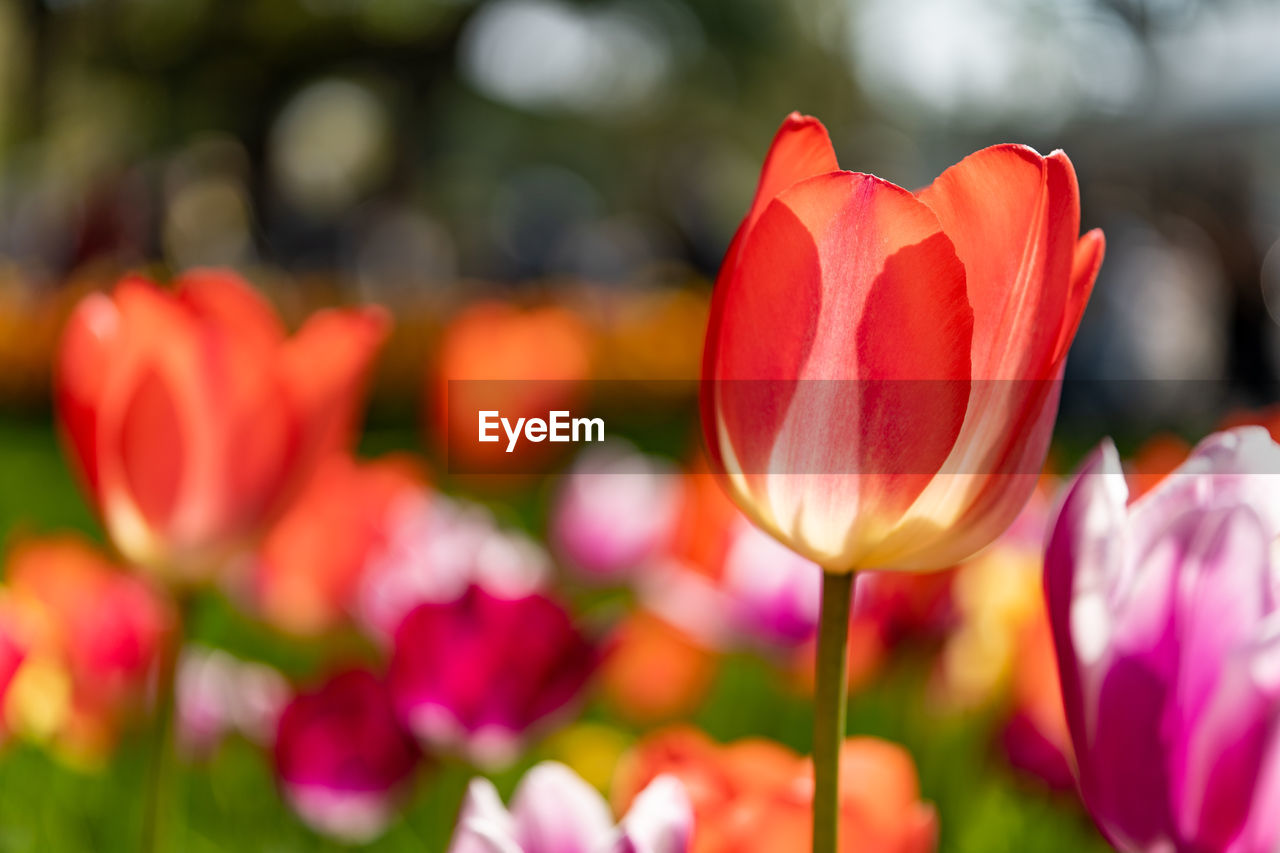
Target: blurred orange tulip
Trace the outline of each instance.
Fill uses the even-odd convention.
[[[669,550],[672,555],[693,570],[716,581],[723,575],[725,559],[732,542],[735,527],[742,515],[721,487],[715,476],[708,470],[705,460],[700,458],[694,464],[691,471],[683,478],[683,495]]]
[[[533,473],[553,455],[558,445],[523,441],[509,454],[506,435],[492,444],[478,441],[478,419],[480,410],[497,411],[514,425],[518,418],[546,418],[551,410],[570,410],[581,398],[583,382],[589,378],[592,343],[588,327],[574,312],[554,306],[525,309],[505,302],[487,301],[472,305],[450,322],[441,344],[438,369],[427,404],[437,411],[428,411],[426,422],[439,430],[436,443],[444,444],[450,474],[521,475]]]
[[[192,579],[206,575],[236,549],[245,545],[281,510],[321,457],[347,439],[373,353],[386,334],[389,319],[379,308],[318,311],[291,339],[267,303],[232,271],[202,270],[184,273],[169,292],[136,275],[124,278],[111,295],[93,294],[81,301],[65,328],[55,371],[55,396],[69,452],[116,546],[129,560],[167,575]]]
[[[254,562],[252,594],[258,609],[273,625],[295,634],[310,635],[335,627],[347,617],[367,565],[390,536],[399,499],[423,493],[423,478],[411,459],[391,457],[369,462],[358,461],[345,454],[335,454],[325,461],[283,517],[269,531]]]
[[[691,853],[763,853],[807,849],[810,843],[813,786],[811,761],[774,742],[752,738],[721,746],[693,728],[676,727],[648,736],[623,759],[614,783],[615,806],[623,811],[650,781],[663,773],[677,776],[685,786],[695,810],[695,826]],[[842,818],[841,850],[850,853],[922,853],[936,848],[937,822],[933,807],[920,801],[918,782],[911,756],[899,746],[873,738],[850,738],[844,742],[840,757],[842,785],[840,803]]]
[[[706,697],[718,667],[719,655],[671,623],[645,609],[631,614],[614,634],[599,675],[603,692],[616,712],[632,722],[643,724],[669,720],[692,713]]]
[[[6,569],[8,587],[5,614],[12,619],[25,652],[5,701],[6,716],[16,729],[50,739],[77,758],[95,758],[109,749],[122,717],[139,707],[165,644],[171,640],[176,619],[168,603],[140,578],[127,573],[78,538],[67,536],[23,542],[11,551]]]

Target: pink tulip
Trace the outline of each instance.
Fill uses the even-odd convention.
[[[276,772],[285,795],[300,817],[317,831],[346,841],[365,842],[379,835],[393,816],[396,797],[407,785],[420,757],[413,738],[399,726],[384,682],[366,670],[350,670],[331,678],[317,689],[297,695],[280,715],[274,751]]]
[[[492,783],[480,777],[471,782],[448,853],[684,853],[688,850],[693,826],[692,806],[683,785],[673,776],[658,776],[638,795],[627,814],[617,826],[603,797],[569,768],[556,762],[544,762],[531,769],[518,786],[509,811],[504,807]]]
[[[1175,473],[1128,507],[1125,479],[1114,447],[1107,442],[1090,457],[1071,486],[1053,524],[1046,554],[1045,584],[1069,728],[1078,763],[1078,782],[1085,801],[1105,834],[1121,849],[1154,853],[1273,853],[1280,843],[1280,580],[1271,549],[1280,531],[1280,449],[1262,428],[1241,428],[1207,438]]]
[[[0,621],[0,701],[2,701],[26,654],[26,647],[19,638],[16,627],[12,624],[10,619],[6,618]]]
[[[178,740],[187,751],[199,755],[209,755],[227,734],[238,733],[257,743],[269,743],[275,731],[281,711],[289,698],[289,688],[282,675],[268,665],[238,660],[224,651],[191,646],[183,650],[178,669],[176,691]]]
[[[773,644],[796,644],[812,638],[817,628],[822,574],[818,565],[794,552],[743,518],[739,523],[726,557],[722,585],[729,599],[738,629],[745,637]]]
[[[423,603],[405,617],[396,633],[388,678],[395,707],[408,728],[430,746],[460,753],[485,766],[503,766],[516,758],[527,733],[566,711],[576,700],[597,662],[597,650],[572,622],[569,612],[543,594],[504,599],[479,586],[472,586],[453,601]]]
[[[550,557],[539,544],[521,532],[501,528],[488,510],[482,506],[424,494],[418,499],[399,502],[389,522],[389,529],[378,552],[370,557],[353,603],[358,622],[374,638],[389,643],[405,616],[423,602],[448,602],[457,599],[474,583],[503,598],[519,598],[544,588],[551,566]]]
[[[560,555],[584,577],[601,581],[616,580],[639,568],[669,541],[675,525],[680,497],[680,482],[673,471],[625,445],[621,447],[607,446],[586,451],[579,457],[564,484],[553,509],[550,537]]]
[[[0,605],[0,706],[6,701],[10,687],[28,653],[26,643],[20,635],[17,616],[11,612],[12,608]],[[4,741],[8,735],[6,722],[0,718],[0,742]]]

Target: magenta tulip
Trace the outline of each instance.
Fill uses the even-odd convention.
[[[528,733],[567,711],[577,699],[597,661],[596,647],[573,624],[570,614],[559,604],[543,594],[504,599],[479,586],[471,586],[454,601],[422,603],[405,617],[395,635],[389,682],[396,709],[407,727],[430,747],[460,753],[478,764],[491,767],[505,766],[516,758]]]
[[[366,670],[351,670],[332,677],[319,688],[296,696],[279,717],[274,754],[277,776],[289,802],[302,819],[318,831],[342,840],[360,842],[371,840],[383,830],[393,814],[396,799],[408,783],[420,757],[415,741],[400,725],[392,709],[385,683]]]
[[[1046,553],[1045,584],[1080,790],[1098,825],[1119,849],[1149,853],[1271,853],[1280,848],[1280,599],[1280,567],[1271,552],[1280,530],[1280,448],[1262,428],[1244,428],[1208,437],[1175,473],[1131,505],[1115,447],[1107,442],[1089,458],[1071,486],[1053,524]]]

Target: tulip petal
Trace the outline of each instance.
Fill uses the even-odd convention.
[[[511,809],[521,850],[525,853],[595,853],[613,835],[613,819],[607,804],[598,792],[565,765],[548,761],[535,766],[524,776],[513,797]]]
[[[317,311],[280,350],[280,374],[282,383],[315,430],[308,446],[321,453],[344,446],[355,428],[360,394],[369,375],[376,352],[390,332],[390,315],[380,307]]]
[[[200,321],[217,327],[225,334],[233,336],[255,352],[267,358],[285,338],[285,329],[267,301],[233,272],[216,269],[195,269],[184,272],[175,282],[175,295]]]
[[[60,423],[64,436],[72,451],[71,457],[90,492],[95,493],[99,486],[98,424],[100,407],[99,402],[105,384],[111,351],[118,344],[121,320],[119,312],[109,297],[96,293],[88,296],[78,305],[65,326],[55,369],[55,395]]]
[[[518,842],[515,820],[503,805],[495,787],[488,779],[477,777],[470,782],[459,816],[455,832],[448,848],[448,853],[525,853]]]
[[[1131,508],[1133,530],[1140,532],[1159,531],[1170,517],[1188,506],[1210,508],[1242,503],[1257,511],[1272,539],[1280,536],[1280,452],[1280,447],[1264,427],[1246,426],[1213,434],[1198,444],[1186,462],[1154,488],[1135,502]]]
[[[730,291],[719,314],[721,322],[720,358],[712,366],[715,372],[708,378],[718,383],[710,390],[716,398],[708,438],[710,444],[739,463],[740,469],[758,477],[767,468],[767,460],[813,342],[821,306],[822,288],[820,262],[814,241],[802,222],[786,207],[774,205],[746,243],[746,263],[740,264],[726,291]]]
[[[1255,749],[1262,756],[1263,766],[1253,790],[1250,817],[1238,840],[1239,850],[1261,850],[1272,851],[1280,849],[1280,811],[1273,807],[1280,799],[1280,730],[1272,713],[1271,718],[1272,724],[1268,741]],[[1280,696],[1280,622],[1272,615],[1258,642],[1244,657],[1249,663],[1249,694],[1257,701],[1262,701],[1273,707]],[[1230,691],[1220,690],[1224,706],[1234,700]],[[1228,676],[1240,671],[1228,671]]]
[[[1046,159],[1024,145],[997,145],[972,154],[942,174],[918,195],[934,212],[965,266],[970,300],[974,310],[974,377],[984,380],[1053,379],[1057,371],[1053,358],[1063,332],[1071,271],[1079,232],[1078,188],[1071,162],[1059,151]]]
[[[455,601],[421,603],[405,616],[395,634],[395,650],[390,664],[389,681],[398,712],[410,730],[433,746],[465,750],[471,759],[494,767],[514,760],[518,743],[531,727],[542,723],[577,697],[595,662],[595,650],[558,604],[540,594],[504,600],[473,584]],[[438,654],[445,647],[450,654]]]
[[[345,838],[366,842],[383,829],[394,812],[394,799],[409,780],[421,756],[412,739],[397,723],[384,682],[370,670],[356,669],[336,674],[315,690],[296,695],[279,715],[273,752],[277,775],[299,814],[320,831]]]
[[[220,402],[219,413],[225,420],[219,439],[225,444],[218,450],[222,458],[235,458],[238,464],[222,468],[218,473],[220,484],[216,514],[228,527],[246,527],[269,516],[271,511],[284,503],[285,494],[297,485],[286,474],[297,465],[304,412],[293,411],[280,402],[288,397],[275,371],[263,367],[271,365],[285,340],[285,329],[266,299],[231,271],[212,269],[187,270],[175,283],[175,298],[193,316],[206,335],[207,382]]]
[[[1052,523],[1045,555],[1044,579],[1046,598],[1062,683],[1064,706],[1072,736],[1081,757],[1081,774],[1090,752],[1079,747],[1093,742],[1096,700],[1099,689],[1098,669],[1102,665],[1113,627],[1108,609],[1108,597],[1113,581],[1123,570],[1127,491],[1116,448],[1108,440],[1090,455],[1071,484]]]
[[[505,640],[502,634],[486,637],[486,631],[474,629],[471,621],[484,622],[473,615],[483,609],[484,603],[479,593],[471,589],[455,602],[425,602],[405,615],[395,633],[396,654],[392,658],[388,679],[401,717],[417,736],[434,747],[457,748],[460,744],[451,741],[465,736],[472,726],[476,706],[493,666],[493,655]],[[440,656],[435,650],[449,647],[450,655]]]
[[[1121,849],[1155,849],[1148,846],[1162,839],[1174,820],[1168,795],[1170,785],[1165,745],[1153,730],[1172,698],[1169,686],[1162,675],[1144,664],[1141,659],[1129,657],[1117,661],[1107,673],[1097,695],[1097,721],[1092,740],[1088,744],[1088,758],[1080,758],[1081,789],[1088,807],[1100,821],[1112,843]]]
[[[257,524],[273,521],[291,500],[305,478],[292,475],[300,467],[304,451],[304,422],[287,406],[279,405],[285,395],[277,378],[269,372],[254,371],[242,363],[228,368],[220,391],[226,423],[221,435],[224,444],[222,459],[236,459],[236,463],[221,470],[223,504],[220,515],[234,528],[251,529]]]
[[[168,523],[179,495],[186,451],[184,444],[185,427],[178,413],[176,401],[165,379],[153,368],[143,374],[125,405],[123,421],[120,426],[120,447],[118,451],[125,481],[136,506],[151,525],[161,528]]]
[[[620,824],[621,837],[615,848],[616,853],[685,853],[689,846],[694,824],[693,806],[683,784],[673,775],[661,775],[653,780],[639,795]]]
[[[555,715],[570,706],[578,696],[596,666],[597,655],[595,650],[574,627],[568,613],[545,598],[538,598],[539,607],[530,607],[526,612],[528,637],[524,642],[524,649],[534,650],[545,659],[558,661],[558,665],[537,682],[529,682],[518,698],[529,720],[538,721]]]
[[[734,236],[723,260],[712,297],[712,302],[704,343],[703,382],[712,381],[720,377],[716,365],[719,359],[720,339],[724,302],[733,284],[732,280],[743,240],[777,194],[804,179],[818,175],[837,171],[839,167],[825,127],[815,118],[792,113],[787,118],[775,136],[765,160],[755,196],[746,216]],[[701,396],[702,421],[708,451],[717,469],[723,469],[718,438],[712,426],[715,422],[712,394],[704,392]]]
[[[1013,522],[1035,490],[1040,478],[1039,472],[1053,437],[1061,381],[1019,383],[1028,393],[1024,413],[1030,417],[988,427],[1000,430],[1005,439],[1002,456],[978,458],[1001,440],[993,436],[968,442],[970,421],[955,444],[957,450],[905,515],[900,526],[882,541],[866,561],[869,567],[908,571],[930,571],[960,563],[993,542]],[[994,401],[980,398],[991,390],[991,383],[973,383],[971,405],[994,411]],[[1000,382],[1008,390],[1014,386]]]
[[[1105,253],[1105,238],[1101,229],[1095,228],[1083,235],[1077,243],[1073,258],[1066,308],[1066,315],[1055,351],[1055,360],[1062,361],[1073,339],[1090,297]]]
[[[919,784],[915,766],[910,754],[900,745],[868,737],[856,737],[845,740],[840,752],[841,806],[842,822],[849,827],[850,848],[856,850],[901,850],[905,853],[924,853],[936,850],[937,817],[932,806],[919,801]]]
[[[1246,505],[1211,513],[1207,517],[1183,516],[1197,525],[1195,537],[1181,563],[1178,593],[1182,610],[1178,623],[1182,651],[1179,666],[1179,711],[1194,719],[1217,682],[1223,661],[1236,649],[1247,646],[1265,616],[1264,607],[1268,593],[1270,546],[1272,538],[1257,515]]]
[[[1175,525],[1188,541],[1179,569],[1179,588],[1177,697],[1166,712],[1166,727],[1172,731],[1175,809],[1184,838],[1196,838],[1208,849],[1224,849],[1250,815],[1248,792],[1253,790],[1275,722],[1269,703],[1252,682],[1250,651],[1262,620],[1268,578],[1271,540],[1258,515],[1245,505],[1226,510],[1186,513]]]
[[[755,196],[741,229],[743,233],[747,232],[777,195],[806,178],[838,171],[839,167],[827,130],[818,119],[793,112],[786,119],[775,136],[765,160]]]
[[[1275,697],[1263,694],[1251,676],[1249,655],[1238,653],[1219,661],[1219,682],[1197,719],[1188,721],[1174,738],[1172,793],[1178,829],[1184,838],[1195,842],[1195,849],[1213,850],[1274,851],[1280,839],[1280,823],[1274,806],[1275,800],[1261,798],[1275,782],[1273,778],[1280,736],[1275,713]],[[1250,835],[1256,836],[1233,848],[1233,842]]]
[[[113,298],[120,315],[120,349],[113,354],[113,368],[100,401],[98,432],[102,508],[105,523],[118,547],[133,560],[150,567],[162,559],[162,542],[181,546],[204,535],[208,529],[221,521],[220,513],[225,504],[220,486],[225,472],[217,443],[221,412],[210,400],[208,357],[215,343],[169,293],[140,278],[126,278],[116,287]]]
[[[973,386],[968,416],[951,458],[908,516],[910,521],[871,558],[872,565],[926,570],[953,564],[990,543],[1012,521],[1034,487],[1049,442],[1056,413],[1065,348],[1073,338],[1101,256],[1099,240],[1089,239],[1084,252],[1078,250],[1079,204],[1074,170],[1061,151],[1044,158],[1025,146],[1001,145],[979,151],[947,170],[918,197],[932,208],[964,264],[969,297],[974,309]],[[1076,254],[1081,254],[1079,276],[1072,277]]]

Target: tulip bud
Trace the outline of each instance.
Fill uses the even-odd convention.
[[[1045,157],[1024,146],[1000,145],[970,155],[915,195],[872,175],[840,171],[825,130],[816,119],[793,114],[782,126],[767,157],[753,203],[727,253],[714,292],[703,361],[702,420],[706,444],[734,499],[755,522],[796,551],[834,573],[869,568],[932,570],[952,565],[989,543],[1011,522],[1035,486],[1055,419],[1063,364],[1102,258],[1103,236],[1095,230],[1082,237],[1075,171],[1062,151]]]

